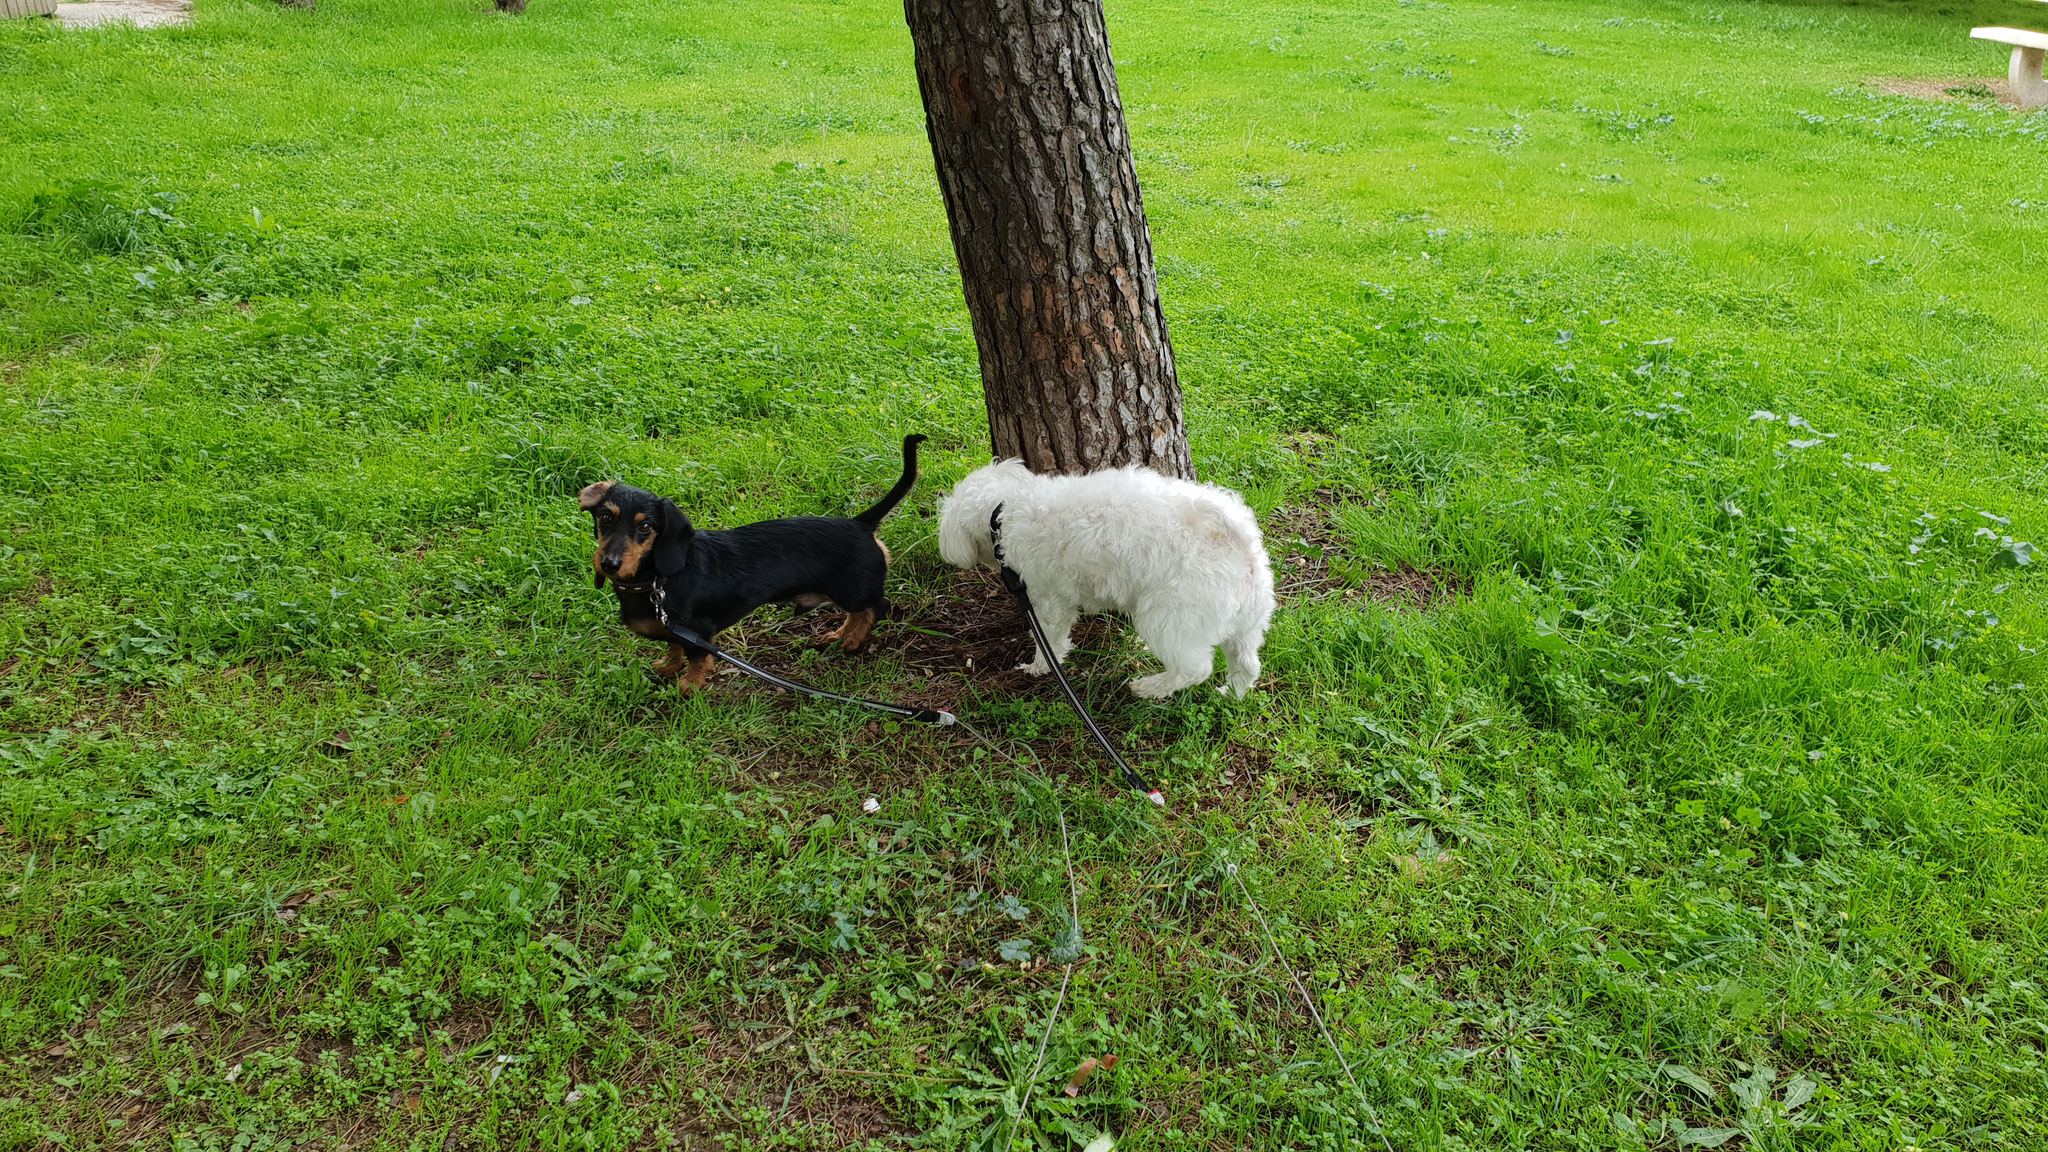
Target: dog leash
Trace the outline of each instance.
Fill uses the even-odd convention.
[[[1000,516],[1003,505],[999,502],[991,513],[989,524],[992,550],[998,562],[1002,579],[1022,610],[1038,648],[1085,728],[1116,765],[1126,783],[1141,793],[1153,804],[1165,808],[1165,796],[1133,769],[1102,731],[1063,672],[1059,662],[1055,659],[1041,623],[1030,600],[1025,582],[1004,560],[1000,536]]]
[[[653,589],[653,598],[657,614],[664,628],[678,641],[710,653],[762,681],[785,690],[815,698],[853,705],[888,714],[908,721],[947,727],[958,722],[956,715],[942,710],[914,708],[836,693],[784,678],[738,658],[690,628],[673,623],[668,617],[665,605],[665,592],[657,581]]]
[[[1241,873],[1236,860],[1227,862],[1227,875],[1234,881],[1258,923],[1275,963],[1285,971],[1364,1109],[1368,1122],[1387,1152],[1393,1152],[1393,1146],[1352,1065],[1337,1042],[1319,1006],[1281,949],[1271,926]],[[1051,650],[1021,577],[1004,562],[1000,540],[1001,503],[997,505],[990,515],[991,544],[1005,583],[1017,600],[1030,625],[1033,636],[1085,727],[1122,770],[1126,781],[1145,794],[1155,804],[1165,808],[1164,795],[1152,788],[1128,765],[1098,727],[1063,674],[1058,663],[1051,660]],[[1020,1109],[1010,1131],[1014,1134],[1017,1120],[1022,1120],[1057,1015],[1064,1000],[1072,965],[1068,966],[1053,1013],[1049,1018]],[[962,727],[1021,770],[1038,777],[1049,789],[1051,785],[963,721]],[[1078,926],[1078,903],[1076,898],[1073,922]],[[1063,813],[1060,821],[1064,838],[1066,832]],[[1185,814],[1170,813],[1185,822]]]
[[[913,708],[833,692],[784,678],[741,659],[693,630],[671,621],[666,610],[666,592],[659,579],[652,582],[651,591],[656,613],[666,631],[677,640],[726,661],[759,680],[788,691],[816,698],[866,708],[917,723],[945,726],[957,723],[957,716],[942,710]],[[1015,597],[1029,625],[1039,651],[1046,654],[1054,676],[1088,732],[1118,768],[1125,782],[1155,805],[1165,807],[1165,796],[1133,769],[1099,727],[1057,662],[1050,660],[1051,647],[1028,596],[1024,580],[1001,560],[1000,504],[990,513],[991,540],[1005,585]]]
[[[650,583],[654,607],[665,629],[678,640],[722,658],[764,682],[800,694],[876,710],[911,721],[939,726],[959,725],[992,750],[1051,789],[1050,781],[1028,768],[972,726],[943,710],[915,709],[831,692],[783,678],[739,659],[691,629],[671,623],[666,615],[665,594],[658,580]],[[1020,575],[1003,563],[1000,539],[1000,503],[990,516],[991,543],[1005,584],[1017,600],[1039,646],[1071,704],[1092,736],[1117,765],[1126,781],[1156,805],[1165,808],[1164,794],[1149,786],[1109,742],[1068,681],[1058,663],[1050,660],[1051,650]],[[1272,930],[1233,860],[1227,869],[1259,922],[1275,960],[1286,971],[1367,1112],[1367,1118],[1389,1152],[1394,1152],[1379,1118],[1315,1002],[1279,948]],[[1058,1012],[1064,1002],[1074,965],[1067,963],[1059,998],[1040,1044],[1022,1104],[1012,1122],[1011,1134],[1025,1114]],[[1078,898],[1063,810],[1058,809],[1069,882],[1073,930],[1079,932]]]

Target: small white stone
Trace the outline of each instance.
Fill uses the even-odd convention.
[[[880,801],[874,797],[870,797],[863,803],[862,807],[864,812],[871,814],[878,812],[881,806]]]

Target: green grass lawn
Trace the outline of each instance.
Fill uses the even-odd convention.
[[[192,28],[63,34],[36,20],[0,27],[0,1148],[1002,1148],[1076,1149],[1106,1131],[1125,1149],[2038,1149],[2048,1145],[2048,661],[2048,394],[2042,382],[2048,126],[1971,94],[2006,65],[1972,23],[2048,24],[2040,4],[1406,0],[1339,5],[1118,0],[1109,13],[1200,470],[1259,509],[1287,589],[1258,694],[1136,704],[1120,684],[1147,656],[1116,626],[1085,633],[1077,679],[1174,804],[1165,816],[1124,791],[1052,691],[1005,673],[1022,636],[990,583],[947,570],[933,544],[934,498],[988,455],[975,362],[896,3],[541,0],[515,20],[471,0],[326,0],[313,13],[249,0],[201,0]],[[772,696],[731,675],[689,701],[654,685],[590,575],[579,485],[614,476],[670,494],[702,525],[862,507],[887,485],[908,431],[931,434],[925,483],[885,528],[902,615],[858,658],[799,648],[823,623],[762,613],[734,644],[821,685],[953,707],[1041,760],[1052,789],[953,736]],[[1249,893],[1344,1048],[1385,1142],[1265,942]],[[1952,102],[1884,95],[1875,78],[1955,77]],[[1081,958],[1060,996],[1071,946],[1061,814],[1079,888]],[[1075,1065],[1113,1051],[1121,1062],[1068,1098]]]

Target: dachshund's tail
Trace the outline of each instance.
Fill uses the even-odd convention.
[[[880,501],[853,518],[871,531],[875,530],[883,519],[906,497],[915,484],[918,477],[917,456],[918,445],[928,438],[920,433],[905,437],[903,448],[903,472],[896,484]]]

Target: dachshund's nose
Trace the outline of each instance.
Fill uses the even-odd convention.
[[[620,566],[620,558],[607,555],[600,558],[600,567],[608,574],[615,574]]]

